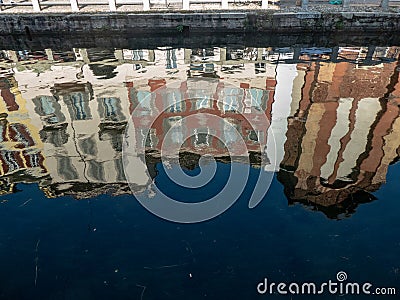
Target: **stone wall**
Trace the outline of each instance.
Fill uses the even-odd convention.
[[[183,13],[100,13],[89,14],[83,13],[59,14],[7,14],[3,12],[0,16],[0,34],[26,34],[83,33],[111,33],[115,32],[137,34],[161,32],[166,33],[205,32],[278,32],[283,33],[299,31],[311,31],[326,32],[347,30],[360,31],[376,30],[380,31],[400,29],[400,15],[393,13],[370,13],[366,12],[320,13],[311,12],[297,13],[274,13],[270,11],[243,11],[239,12],[213,12],[201,13],[197,12]]]
[[[160,13],[100,13],[88,14],[84,13],[58,14],[45,13],[29,14],[8,14],[4,12],[0,14],[0,49],[19,49],[28,47],[31,49],[47,47],[58,49],[77,47],[91,48],[117,45],[129,48],[141,47],[150,49],[164,44],[169,46],[192,47],[217,44],[221,46],[228,44],[244,44],[248,46],[255,46],[268,44],[272,46],[310,45],[329,46],[341,44],[362,45],[368,44],[381,45],[391,45],[400,43],[400,35],[392,33],[400,30],[400,15],[393,13],[283,13],[274,13],[270,11],[243,11],[239,12],[222,12]]]

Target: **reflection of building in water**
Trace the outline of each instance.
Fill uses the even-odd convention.
[[[12,192],[16,182],[24,181],[28,182],[35,181],[46,176],[47,172],[44,162],[44,157],[41,151],[42,145],[37,128],[32,123],[29,118],[29,114],[25,100],[22,96],[15,78],[11,77],[0,77],[0,84],[0,160],[0,194]]]
[[[126,184],[121,159],[122,135],[126,124],[128,107],[126,89],[123,83],[125,76],[124,65],[116,66],[117,76],[107,76],[94,72],[90,65],[55,65],[48,71],[38,76],[32,72],[15,73],[18,80],[28,84],[22,92],[25,99],[32,99],[32,106],[30,119],[41,128],[40,136],[43,141],[43,151],[51,178],[40,184],[49,188],[48,195],[72,194],[78,197],[87,197],[106,191],[120,192],[129,190]],[[78,73],[81,80],[76,80]]]
[[[271,66],[267,79],[265,74],[254,76],[254,64],[243,64],[243,72],[227,76],[224,71],[225,58],[220,56],[221,49],[215,48],[210,51],[203,51],[203,58],[211,53],[210,63],[215,64],[214,70],[220,74],[213,79],[191,78],[187,68],[190,64],[187,59],[195,61],[198,50],[177,49],[96,51],[89,49],[76,49],[63,55],[50,50],[34,53],[25,51],[8,53],[14,62],[15,77],[22,87],[21,92],[24,99],[28,99],[28,115],[22,118],[40,128],[41,151],[46,158],[45,162],[51,176],[41,181],[40,185],[46,188],[47,195],[72,194],[78,197],[91,196],[111,188],[119,192],[127,190],[121,159],[122,136],[129,116],[129,111],[140,102],[144,113],[164,109],[176,99],[193,98],[189,101],[176,102],[164,112],[163,119],[150,137],[144,142],[156,148],[160,146],[165,130],[183,116],[201,111],[217,112],[239,129],[247,141],[249,148],[257,149],[259,143],[258,138],[266,139],[265,128],[252,129],[241,120],[239,112],[255,118],[261,113],[270,113],[274,87],[274,68]],[[194,137],[187,141],[188,151],[192,151],[216,149],[220,155],[227,154],[226,149],[217,141],[211,138],[212,130],[207,129],[213,124],[201,124],[196,122],[188,126]],[[234,142],[238,137],[228,130],[229,126],[220,125],[220,129],[229,141]],[[153,93],[155,103],[147,103],[146,96],[158,88],[167,89],[166,95],[160,98],[160,91]],[[177,89],[166,87],[167,82],[183,81],[181,88]],[[217,78],[222,76],[227,77],[238,87],[224,86],[224,82]],[[179,141],[180,134],[178,126],[172,136],[174,142]],[[227,98],[226,103],[215,105],[215,97]],[[14,104],[5,98],[11,111]]]
[[[272,159],[272,148],[277,147],[277,162],[282,164],[278,177],[285,186],[285,192],[291,200],[317,204],[321,207],[343,206],[350,194],[357,201],[361,201],[360,191],[372,191],[384,182],[388,166],[398,155],[399,136],[397,72],[393,61],[398,55],[398,48],[313,48],[289,49],[257,48],[235,49],[226,48],[133,50],[129,49],[106,50],[80,49],[59,53],[47,49],[41,52],[14,51],[2,51],[4,62],[0,60],[1,70],[13,75],[1,80],[1,112],[8,112],[1,116],[2,141],[1,156],[2,188],[9,190],[13,182],[24,181],[28,173],[41,180],[40,185],[48,196],[72,194],[78,197],[88,197],[111,190],[117,193],[128,192],[121,159],[122,136],[131,113],[135,107],[137,146],[159,151],[162,143],[173,146],[182,144],[184,152],[198,155],[212,153],[221,159],[227,155],[226,147],[212,136],[220,135],[233,145],[242,137],[253,156],[253,162],[259,162],[258,148],[266,146],[267,157]],[[201,110],[223,118],[220,124],[210,124],[198,118],[185,122],[183,117],[195,115]],[[152,115],[160,115],[150,132],[150,136],[145,136],[146,122]],[[256,120],[261,115],[266,115],[271,124],[269,128]],[[146,188],[147,182],[137,182],[138,191]],[[277,171],[271,164],[264,167],[269,171]],[[134,168],[143,168],[143,164],[139,159]],[[249,119],[255,126],[251,128],[245,118]],[[193,137],[184,141],[185,134],[189,134]],[[25,170],[23,176],[14,170]],[[171,128],[171,136],[163,136]],[[232,128],[236,128],[241,136],[236,135]]]
[[[369,201],[374,197],[367,193],[376,190],[385,180],[388,165],[397,158],[400,140],[397,130],[400,100],[396,95],[398,87],[398,74],[395,63],[359,68],[355,65],[344,63],[337,64],[329,63],[312,63],[311,67],[305,71],[301,97],[294,98],[292,103],[293,109],[290,117],[285,146],[285,154],[278,177],[285,186],[285,192],[291,201],[299,201],[315,205],[332,217],[336,217],[338,213],[351,211],[358,202]]]
[[[243,88],[225,84],[222,80],[213,79],[190,78],[176,86],[166,86],[166,80],[149,80],[147,89],[134,87],[134,83],[129,84],[130,95],[135,111],[133,116],[135,124],[138,148],[145,147],[149,149],[161,150],[162,145],[167,146],[172,149],[175,145],[185,151],[202,154],[209,153],[215,156],[229,156],[225,146],[217,137],[221,137],[231,144],[233,150],[241,138],[246,142],[248,151],[258,151],[261,145],[263,150],[266,144],[266,129],[260,116],[265,114],[268,107],[268,102],[271,101],[269,91],[242,84]],[[215,125],[215,119],[197,118],[196,116],[199,111],[219,116],[221,122]],[[149,116],[159,116],[153,124],[150,136],[145,135],[146,130],[151,125]],[[170,128],[174,131],[167,139],[165,134]],[[191,139],[184,140],[184,136],[191,136]],[[236,136],[236,129],[241,136]],[[235,153],[240,156],[245,153]],[[190,116],[195,118],[184,119]],[[228,126],[227,121],[233,126]]]
[[[239,137],[227,130],[233,127],[226,124],[208,124],[203,120],[193,118],[189,121],[183,119],[200,111],[220,116],[239,130],[247,145],[248,149],[255,151],[267,143],[266,126],[257,121],[257,114],[267,115],[270,121],[275,83],[275,66],[264,67],[264,73],[257,74],[256,65],[245,56],[234,56],[229,49],[216,48],[206,49],[187,49],[179,50],[176,56],[184,60],[178,59],[177,65],[190,65],[187,73],[175,74],[171,77],[166,74],[159,79],[145,79],[139,75],[127,84],[132,105],[131,112],[134,108],[139,118],[137,136],[142,138],[138,143],[149,148],[160,149],[163,142],[172,145],[182,143],[184,134],[192,135],[191,139],[184,141],[183,148],[187,151],[199,153],[210,152],[217,156],[228,155],[227,150],[214,135],[223,137],[237,143]],[[160,117],[155,123],[150,135],[147,139],[143,133],[149,124],[142,122],[146,115],[160,115]],[[164,134],[170,127],[175,132],[168,138],[173,140],[164,140]],[[250,128],[249,123],[246,119],[250,120],[257,128]],[[176,86],[172,83],[178,78],[181,83]],[[252,53],[257,53],[256,48]]]

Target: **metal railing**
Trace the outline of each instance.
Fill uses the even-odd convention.
[[[219,8],[224,9],[229,9],[239,5],[244,8],[245,8],[252,4],[261,9],[279,9],[275,1],[279,0],[171,0],[105,0],[101,1],[79,0],[52,1],[36,0],[24,0],[16,1],[0,0],[0,11],[4,12],[8,8],[22,6],[28,6],[32,7],[34,12],[41,12],[43,7],[58,6],[70,6],[73,13],[74,12],[79,12],[82,7],[87,6],[108,6],[108,10],[111,12],[116,12],[118,7],[123,5],[136,6],[138,10],[148,11],[154,8],[158,9],[163,8],[168,8],[172,7],[177,10],[190,10],[196,5],[219,5]],[[388,10],[392,4],[387,0],[378,0],[374,3],[383,10]],[[307,11],[312,3],[310,0],[300,0],[299,5],[301,11]],[[351,6],[355,5],[352,0],[337,0],[342,2],[342,8],[347,9]]]
[[[140,0],[125,0],[119,1],[115,0],[95,1],[86,1],[84,0],[80,1],[76,0],[62,1],[48,1],[36,0],[15,2],[11,1],[6,3],[5,0],[0,0],[0,10],[4,12],[6,8],[21,6],[31,6],[34,12],[41,12],[43,7],[54,6],[70,6],[73,12],[78,12],[82,6],[94,5],[97,6],[104,6],[108,5],[109,11],[113,12],[117,11],[117,6],[128,5],[136,6],[140,10],[147,11],[154,7],[157,8],[167,8],[172,7],[175,9],[190,10],[193,5],[205,4],[203,5],[211,4],[216,5],[220,4],[220,8],[225,9],[229,9],[231,4],[239,4],[245,6],[245,5],[254,4],[258,5],[262,9],[270,9],[276,7],[275,2],[277,0],[247,0],[243,1],[231,0],[186,0],[170,1],[164,0],[160,1]]]

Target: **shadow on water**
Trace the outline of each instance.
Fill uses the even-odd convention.
[[[256,34],[236,33],[218,33],[206,34],[186,33],[177,31],[172,33],[159,33],[127,35],[126,34],[112,35],[101,35],[97,34],[85,35],[74,34],[74,35],[59,34],[45,35],[35,35],[30,32],[25,36],[0,35],[0,48],[10,50],[18,50],[23,49],[40,50],[47,48],[63,51],[73,48],[101,48],[154,49],[158,47],[165,46],[181,48],[214,47],[224,47],[228,46],[235,47],[265,47],[265,45],[272,47],[290,47],[297,45],[304,47],[364,46],[365,45],[371,45],[392,46],[400,44],[400,38],[396,34],[377,32],[368,32],[368,34],[352,33],[345,34],[341,33],[311,33],[305,32],[297,34],[287,34],[283,33],[279,34],[269,33]]]

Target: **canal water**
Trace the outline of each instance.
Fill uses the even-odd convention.
[[[400,117],[399,47],[315,47],[279,48],[266,46],[257,48],[239,47],[124,49],[75,48],[63,50],[0,50],[0,299],[200,299],[398,299],[400,291],[400,231],[398,178],[400,173]],[[301,283],[315,283],[318,289],[330,281],[337,283],[371,283],[370,295],[324,290],[319,296],[301,295]],[[266,279],[269,283],[285,283],[287,295],[281,295],[276,286],[262,294]],[[174,201],[188,205],[188,210],[168,205]],[[392,292],[395,287],[397,295],[376,296],[379,291]],[[196,203],[214,201],[208,208],[197,208]],[[243,181],[243,189],[235,189]]]

